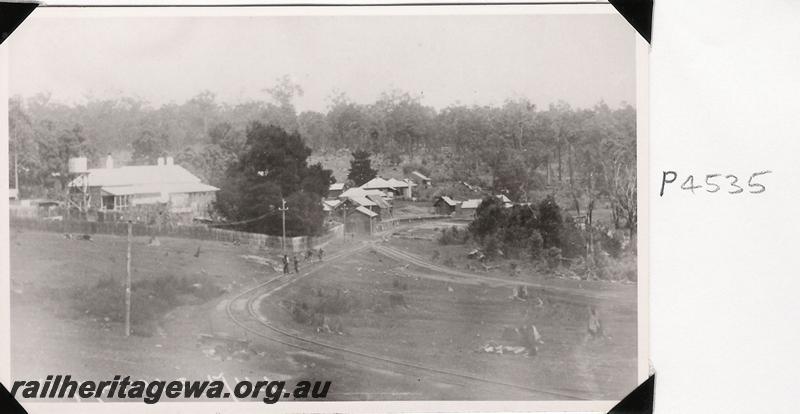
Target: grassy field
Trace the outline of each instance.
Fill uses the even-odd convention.
[[[224,310],[230,296],[277,274],[274,267],[278,260],[277,255],[227,243],[161,238],[159,246],[148,246],[149,238],[134,238],[132,250],[133,284],[170,277],[190,279],[194,283],[212,284],[232,294],[205,300],[190,294],[177,295],[174,303],[154,320],[153,332],[136,332],[128,338],[124,336],[124,325],[110,317],[85,312],[86,297],[97,291],[97,283],[112,277],[120,283],[125,273],[126,239],[113,236],[95,235],[92,242],[66,239],[62,234],[11,230],[11,371],[14,378],[41,378],[56,373],[67,373],[78,379],[106,380],[116,375],[130,376],[134,379],[155,380],[223,378],[230,383],[240,379],[260,380],[266,377],[272,380],[335,380],[329,396],[333,400],[360,400],[411,399],[430,394],[429,389],[446,392],[447,399],[457,399],[466,390],[438,383],[418,382],[416,378],[406,377],[383,367],[356,367],[325,355],[288,348],[245,333],[230,322]],[[200,338],[207,335],[248,340],[247,353],[231,353],[225,351],[226,340]],[[335,243],[325,249],[331,254],[341,247]],[[123,310],[123,301],[108,314]],[[199,245],[200,255],[194,257]]]
[[[86,312],[84,297],[95,292],[99,281],[110,279],[121,284],[125,277],[126,255],[126,240],[122,237],[95,235],[92,242],[66,239],[61,234],[12,230],[10,247],[12,288],[11,303],[12,375],[22,378],[35,378],[58,372],[66,372],[86,378],[98,378],[122,373],[140,378],[169,378],[182,377],[202,379],[222,371],[255,375],[261,370],[257,365],[246,365],[236,361],[216,361],[205,357],[197,342],[197,335],[211,332],[214,327],[207,315],[218,300],[183,293],[174,296],[175,302],[161,309],[164,313],[156,316],[149,329],[125,338],[123,324],[114,320],[112,313],[124,310],[124,302],[120,301],[107,314]],[[162,238],[158,247],[148,246],[149,238],[135,238],[132,248],[132,277],[134,284],[170,276],[187,279],[193,284],[214,286],[221,291],[237,291],[272,272],[265,266],[241,258],[251,253],[229,244]],[[140,314],[149,310],[134,306],[131,312]],[[199,246],[201,254],[195,257]]]

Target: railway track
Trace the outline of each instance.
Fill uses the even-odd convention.
[[[411,362],[374,354],[343,346],[336,345],[302,336],[297,333],[274,325],[259,314],[257,307],[261,300],[268,297],[287,286],[300,280],[315,274],[324,267],[317,266],[300,276],[291,277],[287,275],[278,276],[246,290],[233,297],[226,306],[226,313],[230,320],[250,334],[288,347],[325,355],[333,354],[340,360],[347,361],[360,366],[391,367],[394,372],[400,371],[409,376],[420,378],[420,373],[437,378],[446,384],[465,385],[469,383],[478,383],[520,390],[534,395],[552,397],[568,400],[582,400],[587,399],[585,390],[573,389],[550,389],[512,383],[465,373],[422,365]],[[366,243],[330,256],[326,262],[335,261],[365,249],[370,246],[375,247],[374,243]]]
[[[521,280],[513,280],[464,272],[430,263],[416,256],[398,249],[381,245],[374,245],[375,250],[389,257],[414,264],[414,265],[458,278],[463,279],[486,283],[492,286],[499,287],[506,286],[513,287],[522,285],[539,290],[545,295],[558,297],[579,304],[595,304],[619,299],[601,293],[572,288],[555,286],[547,286],[532,282]]]

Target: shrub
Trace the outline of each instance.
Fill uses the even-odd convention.
[[[449,229],[443,228],[439,237],[438,242],[443,245],[460,244],[465,244],[469,239],[469,231],[465,230],[459,230],[459,227],[453,226]]]
[[[74,300],[76,309],[82,313],[95,317],[102,318],[109,318],[110,321],[121,322],[124,320],[124,288],[122,284],[110,277],[99,280],[94,287],[84,290],[76,290]]]
[[[576,226],[572,218],[568,218],[562,227],[560,235],[560,246],[564,257],[572,258],[584,256],[586,253],[586,239],[584,238],[583,231]]]
[[[341,314],[349,312],[356,304],[353,299],[352,299],[346,295],[341,295],[338,290],[335,295],[330,296],[326,298],[314,309],[314,313],[331,314]]]
[[[221,289],[212,283],[205,283],[196,288],[185,278],[177,278],[171,275],[154,278],[134,282],[131,287],[131,324],[136,335],[147,335],[152,334],[154,322],[167,312],[181,304],[178,295],[183,294],[191,294],[205,301],[218,296],[222,293]],[[108,277],[99,280],[94,287],[84,290],[76,291],[74,297],[74,307],[82,313],[102,319],[108,318],[109,322],[124,322],[125,314],[125,289],[123,283]]]
[[[502,245],[500,240],[502,239],[494,234],[487,236],[484,240],[484,253],[487,258],[490,259],[497,257],[497,255],[501,253],[501,249]]]
[[[560,208],[552,195],[548,195],[545,199],[540,202],[538,206],[538,228],[543,239],[543,245],[545,248],[556,247],[562,247],[560,236],[563,225],[563,220]]]
[[[561,249],[557,247],[551,247],[547,249],[546,248],[545,252],[545,259],[549,268],[554,269],[558,267],[561,261]]]
[[[542,258],[543,244],[543,240],[542,236],[540,232],[535,229],[531,234],[528,239],[528,251],[532,259],[536,260]]]
[[[476,210],[476,217],[469,225],[469,232],[478,240],[482,240],[491,234],[493,234],[506,227],[506,210],[496,198],[492,197],[487,197],[481,203]]]
[[[619,238],[614,236],[610,236],[605,232],[598,230],[594,234],[595,239],[598,243],[602,249],[614,258],[619,258],[622,252],[622,242]]]
[[[637,260],[635,255],[627,255],[617,259],[613,259],[599,254],[595,262],[595,269],[598,277],[605,280],[620,281],[622,280],[637,281]]]

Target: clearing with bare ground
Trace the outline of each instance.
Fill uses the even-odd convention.
[[[125,274],[125,237],[94,235],[91,241],[65,239],[61,234],[14,230],[11,237],[12,319],[12,375],[21,378],[34,378],[56,373],[68,373],[81,378],[103,379],[119,374],[145,379],[204,379],[221,375],[229,382],[244,379],[319,379],[335,381],[328,398],[341,400],[462,399],[544,399],[557,397],[463,379],[445,378],[385,364],[356,364],[337,354],[291,348],[243,332],[232,324],[224,311],[230,297],[277,275],[278,254],[230,244],[165,238],[153,247],[145,237],[133,239],[134,335],[125,339],[118,314],[123,305],[115,300],[103,301],[103,288],[115,293]],[[435,241],[390,238],[337,260],[301,264],[301,271],[314,270],[261,302],[257,309],[270,323],[313,340],[402,361],[536,389],[550,390],[588,399],[619,399],[635,385],[636,349],[636,285],[554,279],[538,275],[524,275],[531,285],[524,300],[516,294],[520,279],[501,272],[454,273],[387,253],[386,247],[420,258],[437,246]],[[528,357],[519,348],[521,326],[535,325],[542,341]],[[597,307],[607,338],[590,339],[587,332],[590,305]],[[557,290],[536,289],[539,283],[573,293],[565,296]],[[347,245],[341,242],[325,248],[330,255]],[[595,299],[582,301],[583,293]],[[144,313],[144,306],[157,310]]]
[[[636,288],[629,285],[595,283],[594,289],[601,289],[611,300],[581,300],[531,288],[525,301],[515,296],[516,281],[510,280],[504,285],[495,280],[485,283],[476,278],[465,279],[390,257],[374,247],[328,265],[314,277],[304,279],[261,302],[260,310],[263,316],[276,325],[289,327],[307,337],[379,355],[388,355],[401,360],[532,387],[560,391],[585,398],[614,399],[623,397],[636,383]],[[545,342],[538,345],[538,354],[526,356],[513,346],[499,355],[497,345],[519,345],[519,336],[508,332],[527,324],[534,324]],[[588,336],[589,309],[594,305],[601,316],[607,338],[593,339]]]

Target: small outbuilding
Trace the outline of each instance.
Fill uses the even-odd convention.
[[[413,171],[410,175],[411,180],[412,180],[418,185],[424,187],[422,188],[427,188],[431,186],[431,179],[423,174],[417,171]]]
[[[350,233],[366,235],[371,234],[374,225],[378,218],[378,214],[362,206],[358,206],[346,214],[345,228],[345,232]]]
[[[450,215],[455,212],[457,207],[461,203],[453,199],[448,196],[440,196],[434,201],[433,205],[435,213],[439,215]]]
[[[392,186],[395,195],[400,196],[407,199],[411,199],[413,196],[412,190],[415,185],[411,180],[407,179],[403,180],[399,180],[395,178],[391,178],[386,181]]]
[[[344,192],[345,188],[345,183],[334,183],[329,186],[329,189],[327,195],[327,199],[334,199],[338,197]]]
[[[482,203],[482,199],[471,199],[461,202],[456,211],[456,216],[463,218],[474,218],[478,207]]]

